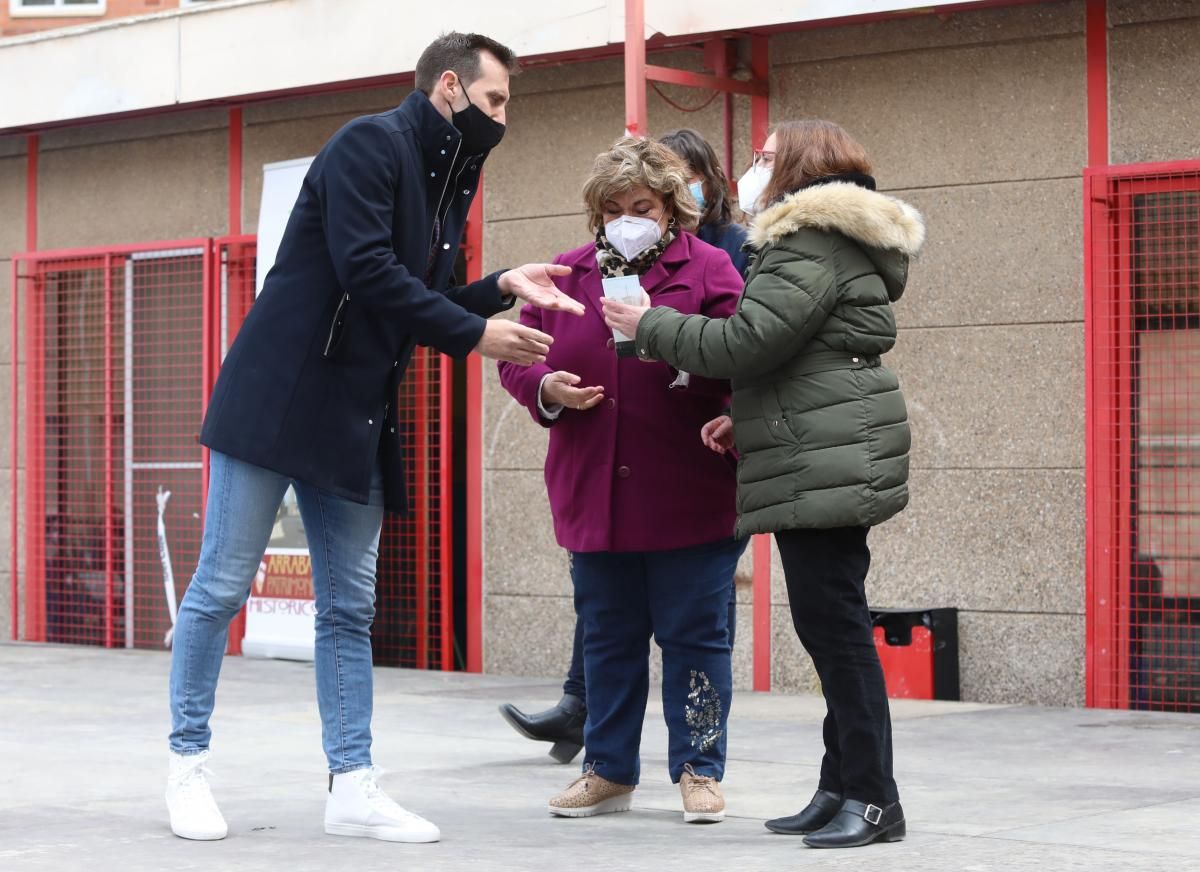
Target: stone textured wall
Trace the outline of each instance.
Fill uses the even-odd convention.
[[[821,115],[841,122],[869,147],[881,187],[925,211],[930,240],[898,309],[900,344],[888,358],[906,389],[914,431],[912,505],[873,534],[872,599],[883,607],[960,607],[963,693],[968,700],[1082,704],[1084,659],[1084,446],[1081,171],[1086,161],[1084,2],[1066,1],[776,35],[772,40],[772,120]],[[51,132],[43,135],[39,208],[42,247],[97,245],[223,234],[226,229],[226,113],[204,111]],[[514,80],[509,133],[488,167],[485,186],[485,270],[545,258],[587,241],[578,192],[593,156],[623,131],[623,68],[618,60],[531,70]],[[485,666],[491,672],[556,676],[567,666],[573,617],[565,556],[554,542],[541,472],[547,435],[500,389],[493,364],[486,364],[483,405],[485,505]],[[1200,152],[1200,126],[1192,98],[1200,84],[1200,0],[1111,0],[1112,161],[1194,159]],[[398,104],[402,91],[378,89],[248,106],[245,113],[244,231],[256,230],[261,164],[310,155],[347,119]],[[24,248],[24,138],[0,136],[0,313],[9,311],[10,255]],[[774,685],[782,689],[815,689],[815,680],[791,629],[781,569],[776,560],[773,590]],[[720,100],[695,113],[681,113],[652,91],[649,97],[651,131],[690,124],[720,142]],[[10,324],[0,316],[0,438],[8,442]],[[752,639],[749,598],[743,590],[736,676],[747,687]],[[735,99],[737,174],[748,158],[748,100]],[[0,639],[9,629],[7,563],[0,566]],[[671,100],[694,107],[708,95],[664,85]],[[677,53],[656,62],[696,67],[698,55]],[[9,493],[8,451],[0,445],[0,485]],[[8,502],[0,504],[0,546],[8,541]]]
[[[898,305],[899,343],[885,361],[897,371],[908,400],[914,435],[910,508],[870,536],[875,560],[868,583],[873,604],[890,607],[959,607],[962,692],[968,700],[1076,704],[1083,702],[1084,618],[1084,406],[1083,387],[1081,170],[1086,161],[1084,3],[1066,2],[899,21],[778,37],[773,42],[772,120],[812,115],[834,118],[860,137],[872,155],[880,188],[915,204],[927,217],[929,245],[912,269],[910,287]],[[774,682],[777,687],[813,689],[816,681],[790,629],[781,569],[776,561]]]
[[[776,36],[772,41],[771,120],[825,116],[844,124],[871,152],[882,188],[912,202],[928,216],[930,243],[897,310],[902,338],[888,362],[899,372],[909,400],[915,436],[911,509],[872,535],[875,564],[869,582],[874,603],[891,607],[955,606],[961,609],[963,693],[967,699],[1081,704],[1083,697],[1083,405],[1081,172],[1086,153],[1083,3],[1066,3],[911,19]],[[563,669],[569,648],[571,610],[565,558],[554,545],[540,472],[546,437],[488,375],[485,403],[487,668],[496,671],[554,675]],[[498,154],[489,175],[485,255],[492,266],[560,251],[585,239],[575,194],[588,157],[621,127],[622,96],[615,63],[574,67],[569,83],[555,76],[543,92],[540,73],[519,90],[514,112],[534,104],[537,123],[513,130],[522,147]],[[814,690],[817,680],[791,629],[781,565],[773,566],[773,685],[781,689]],[[748,684],[750,632],[739,641],[739,684]],[[719,136],[719,108],[695,125],[712,137]],[[742,135],[734,172],[745,169],[746,142]],[[746,105],[738,101],[739,134],[747,127]],[[678,122],[652,119],[652,131]],[[651,93],[652,114],[664,105]],[[748,604],[740,626],[749,631]]]

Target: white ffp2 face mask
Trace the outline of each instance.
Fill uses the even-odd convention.
[[[744,212],[751,215],[755,214],[759,209],[758,201],[770,181],[772,172],[771,168],[757,166],[753,166],[738,180],[738,191],[739,205]]]
[[[605,235],[612,246],[628,261],[633,261],[636,257],[659,241],[662,236],[662,231],[657,221],[646,218],[624,215],[605,224]]]

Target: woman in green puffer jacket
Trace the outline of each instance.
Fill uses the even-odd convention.
[[[732,415],[707,424],[701,437],[714,451],[738,450],[738,535],[774,533],[783,562],[794,626],[820,677],[828,711],[824,725],[825,750],[817,793],[800,813],[766,822],[772,831],[801,835],[813,847],[851,847],[903,838],[906,824],[893,777],[890,714],[863,586],[870,562],[866,533],[906,507],[910,437],[905,404],[896,378],[879,360],[897,341],[893,305],[904,291],[909,261],[920,249],[925,235],[921,216],[908,204],[877,192],[865,150],[840,127],[824,120],[780,124],[740,184],[741,202],[759,207],[749,238],[755,254],[737,313],[726,320],[682,315],[667,307],[648,309],[604,302],[610,326],[636,338],[639,354],[694,374],[733,381]]]

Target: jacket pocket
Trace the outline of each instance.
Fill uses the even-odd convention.
[[[344,336],[345,328],[346,310],[350,297],[349,293],[344,293],[338,303],[330,324],[326,341],[323,352],[323,358],[328,359],[332,358],[337,349],[340,345]]]

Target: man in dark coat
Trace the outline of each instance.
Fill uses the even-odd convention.
[[[314,159],[292,211],[272,270],[225,360],[200,437],[211,452],[211,473],[201,560],[179,610],[170,681],[171,735],[167,801],[174,833],[190,839],[223,839],[228,829],[208,787],[205,768],[211,734],[208,724],[230,620],[244,605],[286,489],[294,486],[311,551],[316,609],[315,670],[324,746],[331,775],[325,815],[325,832],[408,842],[437,841],[438,827],[393,803],[377,785],[371,759],[372,663],[370,635],[378,544],[383,512],[406,507],[395,396],[409,359],[418,343],[460,359],[472,352],[523,365],[544,361],[552,337],[512,321],[486,319],[522,299],[533,305],[582,313],[582,306],[557,291],[551,278],[569,269],[539,263],[499,272],[466,286],[448,287],[467,213],[487,155],[504,134],[509,80],[517,61],[511,50],[481,35],[450,33],[430,44],[417,63],[414,92],[394,111],[355,119],[336,133]]]

